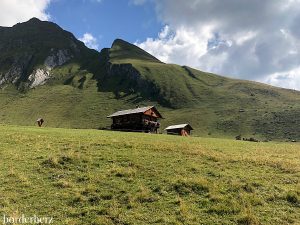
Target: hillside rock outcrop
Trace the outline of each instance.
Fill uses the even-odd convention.
[[[64,30],[54,23],[42,21],[34,18],[26,22],[17,24],[12,27],[0,27],[0,88],[10,84],[14,85],[19,89],[24,89],[33,88],[37,86],[45,84],[51,77],[51,71],[57,67],[66,64],[72,60],[86,58],[91,54],[95,54],[93,51],[84,46],[84,44],[76,39],[73,34]]]

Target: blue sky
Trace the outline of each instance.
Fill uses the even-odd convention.
[[[50,20],[58,24],[63,28],[73,33],[77,38],[81,38],[86,33],[90,33],[97,39],[100,49],[104,47],[110,47],[114,39],[121,38],[133,43],[137,41],[145,40],[148,37],[156,37],[162,28],[162,24],[156,17],[155,8],[151,2],[139,5],[133,3],[127,0],[104,0],[100,1],[94,0],[57,0],[50,4],[46,12],[51,15]]]

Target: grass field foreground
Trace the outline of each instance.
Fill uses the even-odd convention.
[[[300,147],[299,143],[256,143],[208,138],[185,138],[174,136],[111,132],[107,131],[62,129],[9,126],[0,125],[0,214],[13,216],[28,215],[53,216],[55,224],[300,224]]]

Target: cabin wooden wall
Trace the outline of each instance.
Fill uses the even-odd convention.
[[[126,115],[115,117],[113,119],[113,124],[119,124],[117,125],[126,124],[141,124],[142,122],[142,115],[138,114],[129,114],[131,115]]]
[[[154,121],[157,122],[157,118],[152,116],[146,115],[144,115],[146,114],[142,115],[142,118],[150,121]]]
[[[130,114],[132,115],[128,115],[120,116],[112,118],[113,119],[113,123],[111,127],[112,129],[117,130],[135,131],[139,131],[152,132],[156,133],[159,126],[159,124],[157,128],[153,123],[149,123],[144,120],[147,119],[148,121],[157,122],[157,118],[146,115],[140,114]]]
[[[167,134],[177,135],[181,135],[181,131],[184,130],[190,135],[191,131],[190,129],[184,128],[177,128],[179,129],[175,129],[167,130]]]
[[[155,110],[154,111],[152,107],[151,109],[150,109],[145,112],[144,111],[144,115],[146,115],[156,118],[160,118],[160,117]]]

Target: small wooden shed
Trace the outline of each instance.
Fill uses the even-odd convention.
[[[160,124],[158,120],[163,118],[162,116],[156,108],[155,106],[149,106],[145,107],[138,107],[134,109],[125,110],[116,112],[106,117],[112,119],[112,123],[111,128],[113,130],[129,131],[150,132],[157,133],[157,131],[160,126]]]
[[[180,124],[178,125],[174,125],[170,126],[165,129],[167,132],[167,134],[175,135],[188,136],[191,134],[191,130],[192,130],[194,129],[190,126],[192,125],[186,124]]]

